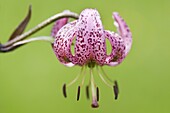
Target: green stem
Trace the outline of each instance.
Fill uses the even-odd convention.
[[[13,44],[14,44],[14,43],[24,39],[28,37],[29,36],[30,36],[40,30],[48,25],[53,22],[61,18],[67,17],[70,18],[68,17],[78,19],[78,17],[79,15],[75,13],[68,11],[64,11],[64,12],[57,14],[47,19],[36,26],[23,34],[22,34],[18,36],[12,40],[11,40],[2,46],[5,47],[9,46]]]

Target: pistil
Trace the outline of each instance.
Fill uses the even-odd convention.
[[[97,100],[96,90],[94,80],[92,69],[91,67],[90,69],[91,83],[92,97],[92,105],[90,105],[94,108],[100,107],[99,106]]]

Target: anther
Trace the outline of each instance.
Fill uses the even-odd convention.
[[[115,96],[115,100],[117,100],[119,91],[117,81],[114,82],[115,84],[113,87],[114,92]]]
[[[63,87],[63,94],[65,98],[67,97],[66,90],[66,84],[64,84]]]
[[[80,96],[80,86],[78,86],[77,98],[77,102],[79,100]]]
[[[89,86],[86,86],[86,96],[88,100],[89,98]]]
[[[97,86],[96,91],[97,101],[99,101],[99,88]]]

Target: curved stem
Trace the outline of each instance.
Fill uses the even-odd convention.
[[[13,44],[17,43],[17,42],[22,40],[28,37],[42,29],[50,24],[55,21],[59,19],[67,17],[67,18],[71,18],[78,19],[79,15],[77,13],[71,12],[67,10],[68,11],[65,11],[61,13],[59,13],[47,19],[36,26],[28,31],[20,35],[19,35],[16,37],[10,40],[4,44],[0,44],[0,52],[8,52],[12,50],[17,49],[13,47]],[[19,44],[18,46],[20,46]]]
[[[13,44],[12,46],[16,46],[25,44],[30,42],[37,41],[46,41],[52,43],[54,42],[54,38],[49,36],[41,36],[33,38],[32,38],[20,41]]]
[[[46,41],[52,43],[53,43],[54,39],[53,37],[47,36],[40,36],[38,37],[32,38],[20,41],[19,41],[8,47],[2,48],[4,47],[1,48],[0,46],[0,52],[8,52],[13,50],[28,43],[30,42],[39,41]]]
[[[68,11],[64,11],[64,12],[57,14],[47,19],[36,26],[23,34],[20,35],[12,40],[11,40],[2,46],[7,46],[11,45],[16,42],[24,39],[28,37],[29,36],[30,36],[40,30],[48,25],[53,22],[61,18],[68,17],[77,19],[78,18],[78,14]]]

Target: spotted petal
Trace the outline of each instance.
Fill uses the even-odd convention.
[[[68,18],[62,18],[58,20],[57,20],[54,25],[51,32],[51,36],[54,37],[55,37],[58,31],[66,24],[67,24],[68,20]]]
[[[75,51],[75,55],[77,59],[79,65],[83,65],[89,63],[89,61],[94,60],[100,65],[104,63],[104,60],[106,55],[106,51],[105,38],[103,34],[103,28],[102,23],[100,19],[100,16],[97,10],[91,9],[86,9],[81,12],[81,13],[77,23],[77,28],[78,26],[77,33]]]
[[[114,23],[117,28],[120,35],[123,39],[126,47],[125,52],[126,56],[127,55],[131,48],[132,42],[132,35],[129,28],[121,16],[116,12],[114,12],[113,15],[113,17],[115,21]]]
[[[120,37],[122,36],[120,36],[116,33],[105,30],[105,31],[104,33],[106,38],[110,41],[112,48],[111,54],[106,58],[106,64],[111,66],[115,66],[119,64],[124,60],[125,56],[125,47],[124,40]]]
[[[74,64],[73,64],[71,60],[70,62],[72,56],[70,48],[71,48],[71,44],[73,40],[75,33],[75,27],[76,21],[72,21],[74,22],[71,22],[62,27],[58,32],[55,37],[55,41],[53,47],[55,53],[60,62],[67,66],[74,66]]]

